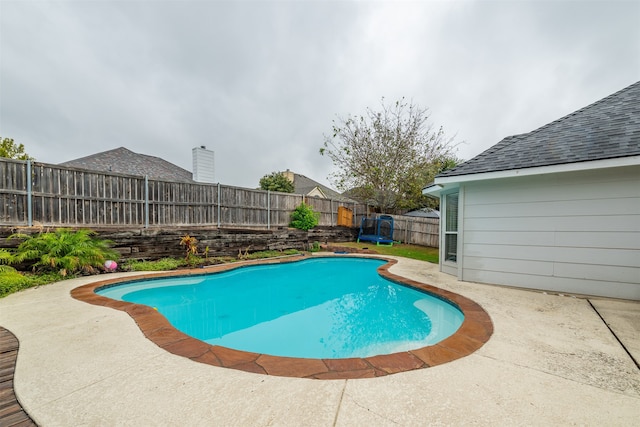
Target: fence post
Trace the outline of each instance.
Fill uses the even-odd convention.
[[[357,224],[357,205],[354,201],[353,218],[353,226],[355,227]]]
[[[217,186],[217,197],[218,201],[217,210],[217,227],[220,228],[221,224],[221,220],[220,216],[221,212],[221,199],[220,201],[221,196],[221,192],[220,183],[218,183]]]
[[[31,160],[27,160],[26,168],[27,178],[27,221],[29,228],[33,225],[32,202],[32,183],[31,164]]]
[[[329,225],[333,226],[336,225],[334,221],[334,216],[333,203],[333,199],[330,199],[330,203],[331,219],[331,224]]]
[[[149,186],[148,175],[145,175],[145,196],[144,194],[145,200],[145,219],[144,228],[148,228],[149,226]]]
[[[270,230],[270,190],[267,190],[267,229]]]

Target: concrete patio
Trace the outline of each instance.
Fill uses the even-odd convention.
[[[40,426],[157,425],[281,426],[429,425],[637,425],[640,414],[640,370],[635,361],[640,361],[640,302],[575,297],[463,282],[437,272],[437,265],[401,258],[390,272],[452,291],[477,301],[489,314],[494,324],[494,334],[484,346],[471,355],[443,365],[371,379],[341,380],[314,380],[260,375],[202,364],[166,352],[145,338],[133,320],[124,312],[83,303],[70,297],[71,289],[105,277],[75,279],[14,294],[0,300],[0,325],[10,330],[21,341],[15,375],[15,391],[23,407]]]

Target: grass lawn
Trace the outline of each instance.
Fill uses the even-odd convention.
[[[366,248],[382,255],[387,255],[400,256],[429,262],[438,264],[439,259],[439,249],[435,248],[408,244],[393,244],[392,246],[384,245],[376,245],[375,243],[365,242],[358,243],[356,242],[341,242],[332,244],[336,246],[350,247],[362,249]]]

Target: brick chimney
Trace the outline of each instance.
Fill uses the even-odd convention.
[[[294,173],[288,169],[284,172],[281,173],[291,182],[294,183]]]

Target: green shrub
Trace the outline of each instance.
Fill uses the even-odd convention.
[[[205,259],[197,255],[189,254],[191,255],[188,255],[187,259],[183,261],[183,265],[189,267],[193,268],[203,266],[209,261],[205,261]]]
[[[0,272],[0,298],[10,294],[29,287],[33,284],[30,278],[25,276],[18,272],[14,269],[7,268],[3,268]]]
[[[63,271],[49,271],[41,270],[37,272],[18,272],[6,263],[23,261],[15,261],[16,256],[8,251],[0,249],[0,298],[15,292],[31,287],[49,284],[74,277],[71,272]],[[210,257],[205,259],[192,255],[188,262],[184,259],[165,258],[155,261],[143,261],[129,260],[123,264],[123,269],[129,271],[159,271],[174,270],[180,267],[191,267],[226,263],[236,261],[236,258],[227,256],[223,257]],[[282,251],[270,250],[251,253],[246,251],[242,259],[256,259],[299,254],[295,248]]]
[[[11,267],[5,266],[0,266],[0,298],[27,288],[55,283],[69,278],[69,276],[63,276],[57,272],[39,273],[18,272]]]
[[[290,249],[282,251],[281,255],[297,255],[301,253],[298,250],[294,249]]]
[[[319,217],[319,213],[315,212],[312,207],[308,205],[303,202],[292,212],[291,217],[291,221],[290,226],[294,228],[304,230],[306,231],[313,228],[318,225]]]
[[[159,260],[153,261],[135,261],[137,260],[130,261],[125,264],[125,269],[132,271],[159,271],[174,270],[183,265],[184,265],[184,260],[180,260],[171,258],[164,258]]]
[[[31,286],[37,286],[50,284],[68,279],[74,276],[64,276],[58,272],[47,272],[43,273],[36,273],[38,274],[30,273],[22,273],[29,278],[31,282]]]
[[[217,257],[211,257],[206,260],[207,265],[221,264],[233,262],[237,261],[236,258],[229,256],[221,256]]]
[[[286,255],[292,255],[299,254],[299,251],[294,249],[290,249],[284,251],[270,250],[254,252],[249,254],[248,253],[242,258],[247,260],[258,259],[271,258]]]
[[[10,238],[21,238],[25,240],[19,245],[13,258],[14,263],[20,263],[26,261],[35,261],[33,267],[40,271],[59,271],[62,275],[73,274],[77,272],[94,273],[96,268],[101,268],[106,260],[111,259],[116,261],[119,257],[119,253],[109,247],[112,242],[94,237],[95,233],[90,230],[82,230],[74,231],[66,229],[59,229],[54,232],[40,233],[36,235],[14,234]]]
[[[4,264],[5,266],[14,262],[14,258],[12,253],[5,249],[0,249],[0,268],[2,268]]]

